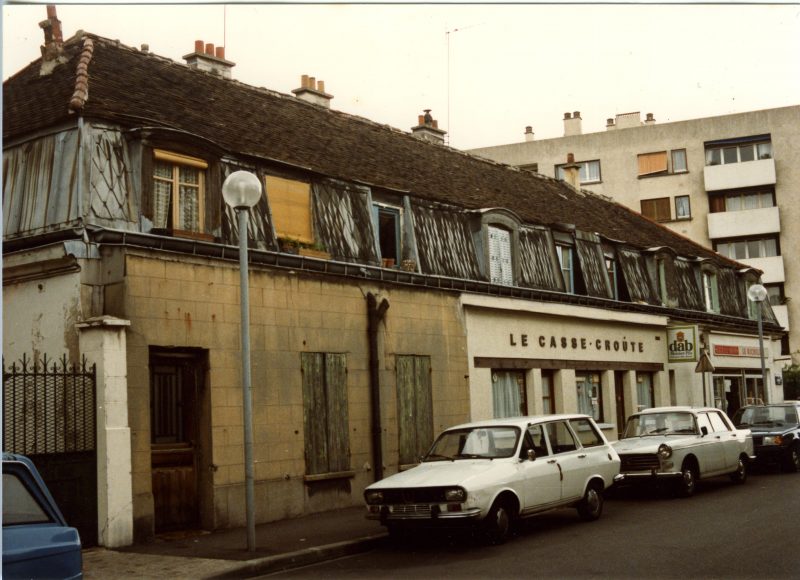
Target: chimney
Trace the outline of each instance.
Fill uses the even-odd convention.
[[[564,181],[576,190],[580,190],[580,164],[575,163],[574,154],[572,153],[568,153],[567,158],[567,165],[562,166],[564,174]]]
[[[297,98],[307,102],[327,108],[330,108],[330,102],[334,95],[325,93],[325,86],[324,82],[308,75],[301,75],[301,87],[291,91]]]
[[[641,126],[640,112],[636,112],[626,113],[616,115],[616,125],[618,129],[623,129],[637,127]]]
[[[225,59],[224,47],[214,47],[214,43],[206,43],[202,40],[195,40],[194,52],[182,56],[189,67],[216,75],[226,79],[231,79],[231,70],[236,64]]]
[[[433,118],[430,113],[431,109],[424,109],[424,115],[418,115],[418,125],[410,129],[414,136],[423,140],[439,144],[444,144],[444,137],[447,132],[438,128],[438,121]]]
[[[42,57],[42,63],[40,69],[40,76],[49,75],[58,64],[67,62],[63,49],[63,35],[60,21],[57,17],[55,5],[47,5],[46,11],[47,15],[47,19],[39,23],[40,28],[44,30],[44,45],[40,46]]]
[[[565,137],[569,136],[580,135],[582,134],[582,121],[579,110],[571,114],[568,112],[564,114],[564,135]]]
[[[646,113],[645,125],[652,125],[656,123],[653,113]]]
[[[532,127],[533,126],[526,126],[525,131],[525,142],[529,142],[534,140],[534,133]]]
[[[607,131],[610,130],[614,130],[616,127],[614,118],[608,118],[607,121],[606,127]]]

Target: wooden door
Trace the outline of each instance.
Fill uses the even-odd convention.
[[[151,449],[152,483],[156,532],[197,527],[199,523],[197,438],[198,394],[202,380],[202,364],[196,355],[185,353],[161,353],[151,353],[150,365],[151,375]]]

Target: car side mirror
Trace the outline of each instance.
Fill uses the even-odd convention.
[[[706,426],[702,426],[701,429],[701,436],[705,436],[708,435],[708,429]]]
[[[527,452],[527,459],[530,461],[534,461],[536,458],[536,453],[534,449],[528,449]]]

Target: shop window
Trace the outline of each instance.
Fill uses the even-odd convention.
[[[662,152],[639,154],[637,158],[638,162],[638,174],[640,177],[666,173],[668,169],[667,160],[667,151],[662,151]]]
[[[349,430],[346,355],[342,353],[301,353],[302,381],[304,413],[305,455],[306,475],[338,473],[350,470]]]
[[[573,247],[557,244],[556,246],[557,254],[565,286],[565,291],[568,293],[575,293],[575,281],[574,270]]]
[[[174,233],[202,233],[204,229],[205,185],[205,176],[208,164],[203,160],[156,149],[154,153],[153,174],[153,228],[170,230]]]
[[[720,241],[715,243],[715,250],[720,254],[731,259],[738,260],[743,260],[756,258],[773,257],[780,255],[778,245],[778,241],[776,237],[769,237],[765,238],[745,238],[729,241]]]
[[[268,175],[265,180],[265,188],[275,230],[276,237],[305,244],[314,244],[314,239],[312,227],[311,211],[310,184]]]
[[[677,220],[686,219],[690,219],[691,217],[690,196],[687,195],[675,196],[675,215]]]
[[[602,402],[602,391],[600,383],[600,374],[595,372],[590,373],[576,373],[576,387],[578,406],[578,412],[588,415],[597,421],[603,421]]]
[[[376,228],[382,262],[384,267],[399,267],[401,261],[402,235],[402,210],[398,207],[394,207],[383,204],[373,203],[373,221]]]
[[[654,406],[654,395],[653,378],[652,373],[646,372],[637,372],[636,376],[638,405],[636,410],[640,411]]]
[[[670,197],[665,197],[663,198],[659,198],[641,201],[641,213],[646,217],[657,222],[669,221],[671,218]]]
[[[494,418],[514,417],[527,415],[527,407],[525,381],[525,376],[523,371],[492,370],[492,389]]]
[[[677,174],[678,173],[684,173],[688,171],[687,158],[685,149],[679,149],[671,151],[672,167],[672,172]]]
[[[594,160],[590,161],[576,162],[580,165],[579,176],[580,184],[585,185],[583,184],[597,183],[601,182],[601,168],[599,160]],[[564,164],[556,165],[556,178],[563,181],[565,177],[564,170]]]
[[[417,463],[420,457],[427,452],[433,441],[432,385],[431,380],[431,360],[429,356],[407,355],[396,355],[396,370],[398,413],[399,459],[401,466]]]
[[[490,281],[495,284],[514,285],[511,247],[511,232],[504,229],[489,225],[488,230],[489,263]]]
[[[703,295],[705,307],[707,312],[720,313],[718,286],[717,281],[717,276],[715,272],[708,270],[703,270],[702,273]]]

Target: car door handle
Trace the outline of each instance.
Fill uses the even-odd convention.
[[[553,464],[557,463],[557,461],[556,459],[552,459],[547,461],[548,464]]]
[[[577,457],[582,459],[587,457],[587,455],[585,454],[579,454]]]
[[[737,436],[738,435],[734,433],[732,434],[731,435],[732,438],[736,438]]]

